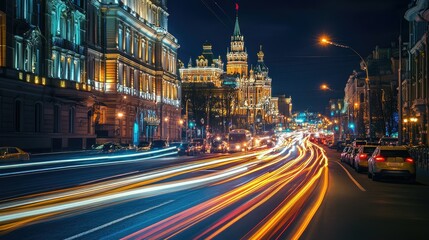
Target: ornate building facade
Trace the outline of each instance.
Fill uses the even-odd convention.
[[[13,0],[0,5],[0,145],[11,145],[34,151],[87,148],[96,142],[113,141],[135,144],[142,140],[157,138],[179,139],[180,99],[180,83],[177,77],[177,50],[179,46],[176,38],[168,33],[168,14],[166,10],[166,1],[134,0],[105,0],[95,1],[73,0]]]
[[[204,129],[208,130],[213,133],[226,132],[230,125],[234,112],[236,106],[235,102],[237,98],[237,90],[235,84],[229,84],[224,71],[224,64],[219,56],[216,60],[212,51],[212,45],[204,42],[202,55],[200,55],[193,65],[192,60],[190,60],[187,66],[182,65],[180,69],[180,75],[182,82],[182,106],[184,106],[184,117],[188,126],[190,121],[194,121],[197,128],[203,129],[203,131],[200,130],[200,135],[204,135]],[[189,134],[197,134],[191,131]],[[231,81],[235,83],[235,78]]]
[[[429,43],[429,30],[428,32],[429,21],[428,0],[419,0],[410,2],[409,8],[405,14],[405,18],[409,23],[409,32],[408,39],[404,38],[404,42],[408,42],[407,48],[402,52],[402,70],[401,75],[402,79],[401,83],[402,93],[400,106],[402,107],[402,116],[399,118],[402,119],[402,140],[407,143],[412,144],[429,144],[429,136],[428,132],[429,124],[429,82],[428,71],[429,53],[428,49]]]
[[[244,127],[256,131],[263,130],[266,124],[272,124],[277,121],[278,111],[278,99],[272,97],[271,86],[272,79],[268,76],[269,70],[264,61],[264,53],[261,45],[259,53],[257,53],[258,61],[255,67],[251,67],[250,71],[248,71],[248,57],[244,42],[244,38],[241,34],[238,16],[237,14],[233,35],[231,38],[231,50],[228,50],[227,57],[227,74],[238,77],[238,96],[237,103],[238,103],[236,115],[237,115],[237,127]]]
[[[267,124],[275,124],[278,120],[278,98],[271,97],[271,84],[272,80],[268,74],[269,70],[264,61],[264,53],[261,46],[260,50],[257,54],[258,60],[257,64],[249,70],[248,63],[248,56],[244,41],[244,37],[241,33],[240,29],[239,20],[237,15],[231,42],[227,52],[226,72],[224,72],[223,63],[220,58],[214,59],[211,44],[207,43],[203,44],[203,52],[201,56],[200,55],[193,66],[191,59],[186,67],[183,65],[180,70],[181,78],[183,82],[183,104],[187,110],[186,106],[190,105],[189,109],[194,116],[190,116],[190,118],[201,119],[199,118],[207,119],[203,125],[207,125],[211,118],[212,124],[214,119],[215,123],[210,125],[211,128],[225,131],[230,128],[246,128],[255,132],[264,130]]]
[[[93,87],[86,81],[85,74],[85,9],[85,1],[51,1],[15,0],[6,2],[0,6],[0,55],[0,145],[7,145],[18,146],[28,150],[57,150],[67,148],[85,148],[95,143],[95,136],[93,128],[89,127],[92,120],[91,106],[88,106],[86,100],[90,98]]]
[[[166,139],[173,139],[178,140],[180,136],[180,85],[177,75],[177,51],[179,47],[177,39],[168,32],[168,14],[166,10],[166,1],[134,0],[123,1],[111,0],[91,1],[88,7],[88,80],[95,87],[95,130],[98,136],[107,140],[112,138],[128,143],[137,144],[139,140]]]

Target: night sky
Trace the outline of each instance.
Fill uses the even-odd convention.
[[[269,74],[273,80],[272,85],[273,96],[284,94],[292,96],[294,110],[323,111],[330,98],[343,98],[345,85],[352,70],[359,70],[359,58],[354,53],[347,49],[332,47],[323,47],[318,44],[318,38],[323,34],[330,36],[332,41],[351,46],[364,57],[370,54],[376,46],[385,47],[398,40],[401,23],[404,40],[407,35],[407,22],[403,19],[409,0],[281,0],[277,1],[243,0],[238,2],[240,7],[239,16],[241,32],[244,36],[249,56],[249,66],[256,63],[259,45],[263,45],[263,49],[265,53],[265,61],[270,70]],[[202,44],[206,41],[213,43],[213,52],[226,60],[226,53],[234,27],[235,15],[235,0],[169,0],[168,4],[169,20],[169,31],[178,39],[181,46],[179,50],[179,57],[186,65],[191,56],[193,60],[202,53]],[[333,91],[323,93],[318,87],[323,83],[329,84]]]

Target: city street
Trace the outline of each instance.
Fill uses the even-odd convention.
[[[132,156],[100,166],[93,166],[94,162],[86,160],[79,162],[79,168],[49,170],[46,164],[31,167],[32,171],[46,169],[39,172],[17,173],[31,168],[14,167],[3,171],[0,180],[2,190],[0,208],[2,212],[0,218],[2,239],[22,239],[30,235],[32,239],[163,239],[167,238],[180,239],[196,238],[235,239],[243,238],[266,239],[278,238],[285,239],[299,238],[306,239],[373,239],[403,237],[421,239],[429,232],[424,229],[429,222],[426,213],[429,207],[424,201],[429,195],[429,186],[419,183],[410,185],[399,182],[373,182],[364,174],[357,174],[350,167],[339,162],[339,154],[330,149],[320,148],[312,143],[299,132],[285,139],[282,144],[272,149],[231,154],[207,154],[194,157],[169,156],[142,160]],[[385,229],[400,229],[400,231],[389,231]],[[65,168],[67,163],[60,163]]]

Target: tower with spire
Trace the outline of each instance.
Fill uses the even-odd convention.
[[[236,13],[237,11],[235,25],[233,34],[231,37],[230,49],[228,49],[227,54],[227,74],[232,75],[238,74],[242,77],[247,77],[248,73],[248,55],[244,45],[244,37],[241,33],[239,24],[238,11],[238,3],[236,6]]]

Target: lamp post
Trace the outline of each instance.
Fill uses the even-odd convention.
[[[185,106],[185,112],[186,126],[185,131],[186,129],[186,141],[188,141],[188,132],[189,124],[188,109],[188,103],[190,100],[191,99],[186,99]]]
[[[184,122],[181,118],[178,122],[180,126],[180,131],[179,136],[181,141],[183,141],[182,135],[183,137],[182,133],[183,131],[183,126]]]
[[[168,142],[169,138],[169,129],[168,122],[169,120],[167,116],[166,118],[165,116],[164,121],[166,125],[167,135],[167,139],[166,139]]]
[[[123,112],[118,112],[117,115],[119,122],[119,135],[118,133],[119,139],[119,143],[122,144],[122,119],[124,115]]]
[[[418,121],[418,119],[414,117],[410,117],[412,118],[409,118],[410,124],[410,128],[411,126],[410,131],[411,136],[410,139],[410,144],[413,145],[414,145],[415,142],[414,139],[417,134],[414,134],[416,124]]]
[[[363,58],[356,50],[351,47],[347,45],[339,44],[331,41],[326,38],[322,38],[320,41],[323,45],[327,44],[342,48],[349,49],[357,55],[361,60],[364,66],[364,68],[366,75],[365,84],[366,82],[367,93],[368,117],[368,121],[369,129],[368,129],[370,141],[372,141],[372,129],[371,125],[372,125],[371,107],[371,103],[370,98],[371,100],[370,91],[370,83],[369,78],[368,67],[367,63]]]

